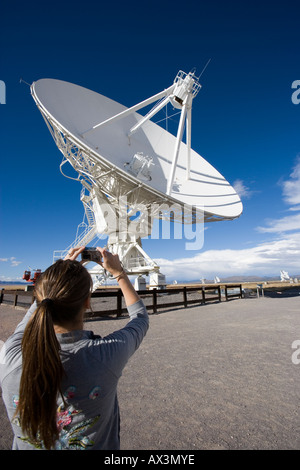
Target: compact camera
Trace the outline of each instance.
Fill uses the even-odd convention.
[[[90,247],[85,247],[84,251],[81,253],[81,257],[82,261],[89,261],[100,262],[101,260],[101,253],[96,249],[98,248]]]

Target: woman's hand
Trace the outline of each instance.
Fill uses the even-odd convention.
[[[105,270],[109,271],[114,278],[116,278],[122,291],[125,301],[126,305],[128,306],[133,304],[139,300],[139,297],[128,277],[124,271],[121,263],[117,254],[113,254],[106,250],[105,248],[97,247],[97,249],[100,253],[102,260],[99,261],[99,263]],[[80,247],[71,248],[68,253],[64,259],[76,260],[79,254],[83,252],[86,246],[78,246]]]
[[[101,266],[112,274],[112,276],[116,276],[120,274],[123,270],[121,263],[117,254],[113,254],[106,250],[105,248],[97,247],[97,250],[100,252],[102,260],[99,263]],[[78,246],[80,247],[71,248],[66,256],[65,256],[64,260],[75,260],[84,250],[86,246]]]
[[[139,297],[127,275],[124,271],[121,263],[117,254],[113,254],[109,252],[104,248],[97,247],[97,249],[101,254],[103,259],[100,263],[102,267],[111,273],[113,277],[117,279],[118,284],[122,291],[125,300],[126,306],[130,306],[139,300]]]
[[[85,249],[85,246],[78,246],[80,247],[71,248],[68,253],[64,259],[64,260],[68,260],[68,259],[72,260],[76,260],[76,259],[81,252]]]
[[[119,274],[123,272],[123,269],[121,263],[117,254],[113,254],[106,250],[105,248],[97,247],[97,250],[100,251],[102,258],[103,258],[101,263],[100,261],[101,266],[108,271],[115,277],[119,275]]]

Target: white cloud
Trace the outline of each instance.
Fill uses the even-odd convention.
[[[252,194],[252,190],[251,192],[249,189],[244,183],[241,179],[237,179],[233,184],[233,187],[239,196],[244,199],[245,198],[250,198]]]
[[[288,235],[283,239],[263,243],[253,248],[236,250],[232,249],[220,250],[210,250],[200,253],[193,257],[176,259],[172,261],[164,259],[156,259],[156,261],[161,268],[161,272],[166,275],[168,279],[187,280],[194,280],[203,278],[212,279],[216,276],[249,275],[279,275],[282,269],[288,271],[292,274],[300,274],[300,233]]]
[[[286,203],[292,205],[300,204],[300,157],[298,156],[296,164],[293,169],[292,173],[290,175],[290,179],[282,183],[283,191],[283,196]]]
[[[0,275],[0,282],[16,282],[23,281],[22,277],[14,277],[10,276]]]
[[[296,163],[291,174],[290,175],[290,179],[282,182],[283,199],[286,203],[292,206],[287,210],[290,212],[299,212],[298,214],[288,215],[284,217],[278,219],[268,220],[266,222],[267,227],[257,227],[257,230],[264,233],[281,233],[293,231],[300,230],[300,170],[300,157],[298,156]]]
[[[288,216],[286,216],[280,219],[276,219],[268,221],[267,222],[267,227],[257,227],[257,230],[264,233],[275,233],[286,232],[294,230],[300,230],[300,212],[299,214]]]
[[[278,235],[277,239],[269,242],[265,242],[251,248],[241,249],[210,250],[198,253],[194,257],[171,260],[161,259],[156,260],[162,271],[169,279],[188,280],[199,280],[203,277],[211,280],[216,276],[223,277],[235,275],[265,275],[280,276],[280,270],[289,271],[291,275],[300,275],[300,213],[295,212],[300,210],[300,156],[288,179],[282,183],[284,201],[292,206],[288,209],[294,213],[292,214],[278,219],[268,220],[265,227],[257,227],[257,230],[263,233],[272,233]],[[236,180],[233,185],[240,197],[250,197],[252,192],[245,186],[242,180]]]
[[[0,258],[0,262],[9,262],[9,261],[11,262],[11,266],[14,267],[15,267],[22,263],[22,261],[17,261],[15,257],[11,257],[9,258]]]
[[[11,265],[12,266],[14,267],[17,266],[23,262],[21,261],[12,260]]]

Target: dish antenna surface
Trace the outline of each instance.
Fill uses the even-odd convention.
[[[289,273],[283,270],[281,270],[280,273],[281,281],[285,281],[290,280],[290,276],[287,274]]]
[[[191,148],[191,135],[192,103],[201,87],[194,72],[187,73],[179,71],[172,85],[153,96],[129,108],[100,94],[77,85],[54,79],[41,79],[31,84],[31,93],[63,157],[60,167],[62,174],[64,165],[68,162],[77,174],[76,180],[82,183],[81,200],[84,206],[87,223],[81,223],[81,232],[67,249],[78,244],[87,245],[96,237],[108,236],[108,249],[114,253],[118,253],[125,269],[130,274],[152,274],[152,285],[156,287],[164,283],[164,276],[159,273],[159,266],[143,251],[141,239],[151,234],[154,219],[160,218],[186,224],[234,219],[242,214],[242,203],[235,190],[217,170]],[[180,112],[177,136],[173,135],[150,120],[155,115],[169,103]],[[136,112],[154,103],[154,107],[143,116]],[[98,266],[90,271],[93,275],[106,275]],[[181,141],[186,127],[186,143]]]

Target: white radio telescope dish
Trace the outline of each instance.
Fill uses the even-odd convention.
[[[289,273],[283,270],[280,271],[281,281],[285,281],[290,280],[290,276],[287,274]]]
[[[87,245],[97,236],[103,235],[108,236],[108,248],[119,255],[129,274],[143,274],[154,273],[158,276],[159,268],[142,249],[141,238],[150,235],[154,218],[162,218],[185,224],[201,221],[218,221],[235,219],[242,214],[242,203],[236,191],[215,168],[191,148],[191,132],[192,102],[201,87],[195,74],[180,71],[171,86],[138,104],[128,108],[100,94],[77,85],[54,79],[41,79],[31,84],[31,93],[63,157],[60,167],[63,174],[64,166],[68,161],[78,175],[75,179],[82,184],[81,199],[84,205],[87,222],[80,234],[70,246]],[[173,135],[150,120],[169,103],[180,111],[180,118],[177,135]],[[136,112],[153,103],[157,104],[144,116]],[[133,223],[132,217],[139,212],[138,223]],[[186,130],[186,143],[181,141]]]

